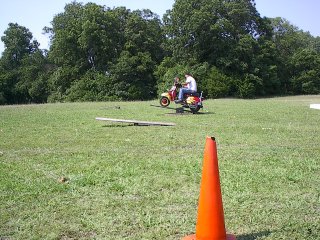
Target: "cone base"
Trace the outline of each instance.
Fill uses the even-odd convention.
[[[186,236],[181,239],[182,240],[197,240],[196,235],[194,234],[192,235]],[[227,234],[226,240],[236,240],[236,239],[235,235],[229,234]]]

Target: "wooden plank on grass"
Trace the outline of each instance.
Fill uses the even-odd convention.
[[[96,120],[103,121],[121,122],[124,123],[133,123],[134,125],[145,126],[152,126],[150,125],[157,126],[175,126],[175,123],[171,123],[157,122],[141,121],[133,120],[117,119],[107,118],[97,117]]]

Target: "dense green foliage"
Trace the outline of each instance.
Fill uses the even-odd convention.
[[[51,27],[44,28],[51,41],[50,50],[41,50],[28,29],[16,23],[9,23],[8,27],[1,39],[4,43],[5,49],[0,60],[0,104],[26,103],[31,102],[82,101],[126,100],[152,99],[169,86],[176,75],[183,76],[186,71],[193,74],[207,97],[215,97],[234,96],[244,98],[252,98],[258,96],[292,94],[320,94],[320,37],[313,37],[307,32],[303,32],[283,18],[262,18],[256,9],[254,0],[176,0],[172,9],[167,11],[161,20],[158,15],[148,10],[129,10],[124,7],[110,8],[92,3],[85,4],[74,2],[66,5],[64,11],[54,16]]]

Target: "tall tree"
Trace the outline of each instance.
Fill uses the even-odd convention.
[[[248,0],[229,1],[213,0],[202,0],[198,1],[190,0],[177,0],[174,5],[172,11],[169,11],[164,17],[165,31],[169,38],[170,47],[174,56],[178,59],[188,59],[187,56],[194,58],[198,61],[202,62],[206,61],[212,64],[219,65],[227,67],[231,59],[229,55],[231,55],[235,47],[242,37],[248,35],[254,38],[264,34],[263,28],[260,28],[261,23],[261,19],[254,5],[254,1]]]
[[[111,70],[112,78],[118,88],[116,91],[123,94],[121,97],[127,99],[140,99],[149,98],[156,95],[156,80],[153,74],[156,66],[163,58],[163,51],[161,47],[164,38],[162,32],[160,25],[160,21],[157,15],[148,10],[138,11],[131,12],[127,17],[124,30],[124,36],[125,42],[119,58],[114,66]]]
[[[21,26],[16,23],[9,23],[8,27],[4,33],[5,35],[1,37],[5,47],[2,58],[7,67],[12,68],[19,66],[23,57],[28,54],[38,49],[39,44],[35,41],[33,42],[31,41],[33,37],[31,32],[25,27]]]
[[[295,94],[320,94],[320,54],[315,51],[316,50],[310,49],[302,49],[302,50],[295,52],[291,58],[290,64],[292,67],[291,78],[291,82],[293,90]]]
[[[88,86],[82,83],[77,84],[77,81],[94,81],[93,75],[98,74],[96,79],[102,80],[107,82],[100,84],[112,87],[109,94],[115,94],[122,97],[131,99],[142,98],[146,96],[151,97],[150,92],[154,92],[155,81],[153,75],[155,64],[160,62],[163,56],[161,46],[163,40],[163,36],[161,28],[161,23],[157,15],[148,10],[139,10],[132,12],[123,7],[111,9],[93,3],[83,4],[75,2],[66,5],[64,12],[57,15],[52,22],[53,28],[46,28],[46,31],[51,34],[52,45],[50,50],[49,57],[57,66],[57,73],[50,78],[50,85],[54,89],[58,89],[59,93],[54,93],[54,99],[62,98],[71,92],[67,90],[71,87],[78,92],[72,95],[73,101],[75,96],[79,96],[81,86]],[[136,91],[142,86],[148,86],[146,91]],[[123,72],[123,64],[126,64],[127,73]],[[126,92],[127,97],[124,97],[123,92]],[[101,73],[107,75],[102,78]],[[143,92],[147,92],[147,95],[142,95]],[[90,74],[86,74],[89,70]]]
[[[50,34],[51,44],[49,53],[49,57],[51,61],[58,66],[68,66],[75,65],[81,68],[87,67],[88,64],[85,53],[79,49],[79,45],[78,40],[81,33],[81,29],[83,22],[82,12],[83,12],[81,3],[73,2],[65,6],[65,11],[56,15],[51,23],[52,23],[52,28],[46,27],[43,29]]]
[[[52,22],[52,28],[46,27],[46,32],[50,34],[51,42],[51,46],[49,54],[49,58],[57,67],[55,72],[50,78],[50,86],[52,90],[52,96],[49,100],[60,100],[66,97],[67,91],[75,81],[79,80],[88,70],[95,69],[105,72],[108,68],[108,64],[116,57],[117,45],[116,39],[118,34],[117,28],[113,17],[101,6],[91,3],[87,3],[84,7],[81,3],[73,2],[66,5],[64,11],[55,16]]]
[[[43,51],[39,49],[39,43],[33,39],[32,33],[26,28],[15,23],[10,23],[8,28],[4,33],[6,34],[0,39],[4,42],[5,48],[0,63],[0,100],[2,104],[37,102],[42,102],[46,101],[46,79],[42,77],[46,71],[44,66],[47,62]]]
[[[304,32],[297,27],[293,25],[287,20],[279,17],[270,19],[270,22],[273,29],[273,36],[272,38],[276,48],[278,63],[278,73],[282,90],[282,92],[287,93],[301,93],[301,90],[298,90],[299,88],[293,86],[292,77],[297,75],[296,60],[298,56],[302,56],[301,54],[311,53],[308,51],[303,51],[306,49],[312,49],[317,52],[317,45],[316,39],[312,37],[309,33]],[[304,70],[298,67],[298,71],[302,71]],[[309,64],[312,64],[314,68],[315,66],[314,62]]]
[[[192,65],[202,63],[209,63],[211,67],[216,67],[224,73],[233,77],[233,81],[226,77],[223,79],[228,79],[228,84],[234,85],[229,88],[232,93],[242,96],[252,96],[258,94],[259,90],[263,84],[263,79],[261,79],[263,72],[269,67],[263,66],[264,70],[256,68],[257,60],[257,56],[266,51],[266,47],[261,47],[260,43],[266,42],[271,39],[271,28],[268,27],[268,21],[260,16],[256,9],[254,0],[230,0],[226,1],[218,0],[203,0],[199,1],[189,0],[177,0],[174,5],[172,11],[169,11],[164,17],[164,28],[168,37],[168,43],[175,61],[188,65]],[[251,93],[245,94],[245,88]],[[214,68],[212,72],[217,72]],[[208,80],[205,81],[209,84]]]

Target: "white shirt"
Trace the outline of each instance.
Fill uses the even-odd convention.
[[[196,92],[197,90],[197,85],[195,80],[192,76],[188,76],[186,79],[186,83],[188,84],[188,88],[191,90]]]

